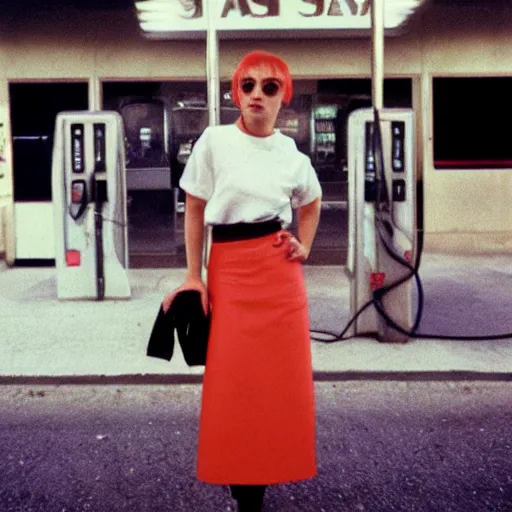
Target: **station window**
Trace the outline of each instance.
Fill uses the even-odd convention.
[[[439,169],[500,169],[512,167],[512,148],[509,131],[502,128],[512,114],[512,77],[473,77],[469,78],[455,77],[435,77],[433,81],[433,112],[434,168]]]
[[[10,83],[9,88],[13,149],[14,200],[19,201],[51,201],[51,174],[53,139],[56,117],[59,112],[69,110],[88,110],[88,83],[73,82],[71,83]]]

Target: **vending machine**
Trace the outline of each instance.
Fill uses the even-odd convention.
[[[350,280],[351,302],[350,306],[351,316],[356,318],[351,327],[352,335],[376,335],[380,342],[405,342],[412,327],[414,310],[413,273],[417,241],[416,228],[416,176],[414,111],[410,109],[382,109],[377,122],[374,109],[366,108],[354,111],[349,117],[348,129],[349,211],[349,244],[346,270]]]
[[[57,115],[53,151],[52,176],[52,191],[56,248],[57,294],[59,299],[84,299],[129,298],[131,294],[127,273],[128,263],[125,156],[123,125],[121,116],[117,112],[104,111],[100,112],[63,112]]]

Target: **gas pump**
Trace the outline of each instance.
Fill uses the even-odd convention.
[[[404,342],[408,340],[407,333],[413,330],[413,262],[416,256],[416,184],[414,111],[407,109],[382,109],[378,115],[373,109],[362,109],[353,112],[349,117],[348,128],[349,216],[349,250],[346,270],[350,280],[351,302],[351,317],[356,317],[351,327],[351,335],[364,335],[377,333],[378,341],[395,342]]]
[[[57,115],[53,150],[52,187],[56,247],[57,291],[59,299],[82,299],[129,298],[131,294],[127,273],[128,261],[127,236],[126,185],[123,121],[117,112],[63,112]]]

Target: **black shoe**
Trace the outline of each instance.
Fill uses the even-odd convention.
[[[230,487],[232,496],[237,502],[237,512],[261,512],[263,507],[264,495],[267,486],[259,485],[261,486],[253,485],[234,485]]]

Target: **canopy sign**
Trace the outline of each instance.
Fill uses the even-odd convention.
[[[142,0],[134,2],[141,28],[147,37],[162,39],[174,39],[205,38],[208,22],[205,12],[206,7],[213,9],[212,16],[219,37],[230,38],[263,37],[282,37],[295,38],[301,35],[305,37],[338,37],[369,36],[371,32],[371,0]],[[384,29],[387,35],[396,35],[400,34],[409,18],[426,0],[379,0],[385,3]]]

